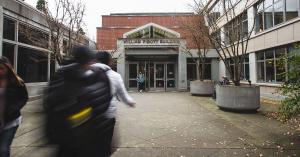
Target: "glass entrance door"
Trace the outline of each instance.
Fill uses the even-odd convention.
[[[129,69],[128,74],[129,72],[128,85],[130,90],[136,91],[138,87],[137,81],[137,77],[139,73],[140,73],[144,74],[145,80],[145,90],[147,91],[151,90],[152,91],[169,91],[176,90],[176,82],[177,78],[176,71],[176,64],[172,62],[157,62],[146,61],[142,62],[133,62],[129,63]]]
[[[130,63],[129,66],[129,85],[128,83],[129,89],[136,89],[138,87],[137,84],[138,67],[138,64],[136,63]]]
[[[167,75],[165,82],[166,80],[166,89],[167,91],[171,90],[175,90],[176,88],[176,79],[175,64],[173,63],[166,63],[166,77]]]
[[[155,90],[165,90],[165,64],[163,63],[156,63],[155,66]]]

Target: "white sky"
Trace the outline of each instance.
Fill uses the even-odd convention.
[[[92,40],[96,40],[96,27],[101,27],[101,15],[108,15],[111,13],[126,13],[149,12],[191,12],[189,5],[193,4],[193,0],[80,0],[86,4],[87,9],[85,18],[86,28],[85,30],[87,34]],[[24,0],[28,3],[35,7],[37,0]]]

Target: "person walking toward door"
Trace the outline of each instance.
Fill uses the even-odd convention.
[[[141,72],[140,71],[137,77],[138,87],[139,92],[143,92],[141,91],[145,90],[145,77],[143,73]]]

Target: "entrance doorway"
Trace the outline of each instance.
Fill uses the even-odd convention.
[[[177,84],[176,86],[177,74],[176,63],[174,62],[161,62],[145,61],[142,61],[138,62],[130,62],[128,68],[129,77],[128,81],[128,85],[130,90],[137,90],[138,86],[138,84],[136,78],[137,78],[139,73],[143,74],[145,78],[145,90],[148,91],[172,91],[176,90]]]

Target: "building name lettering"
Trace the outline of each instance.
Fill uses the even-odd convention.
[[[124,44],[129,45],[163,45],[176,44],[176,45],[180,44],[180,41],[177,39],[125,39],[124,42]]]

